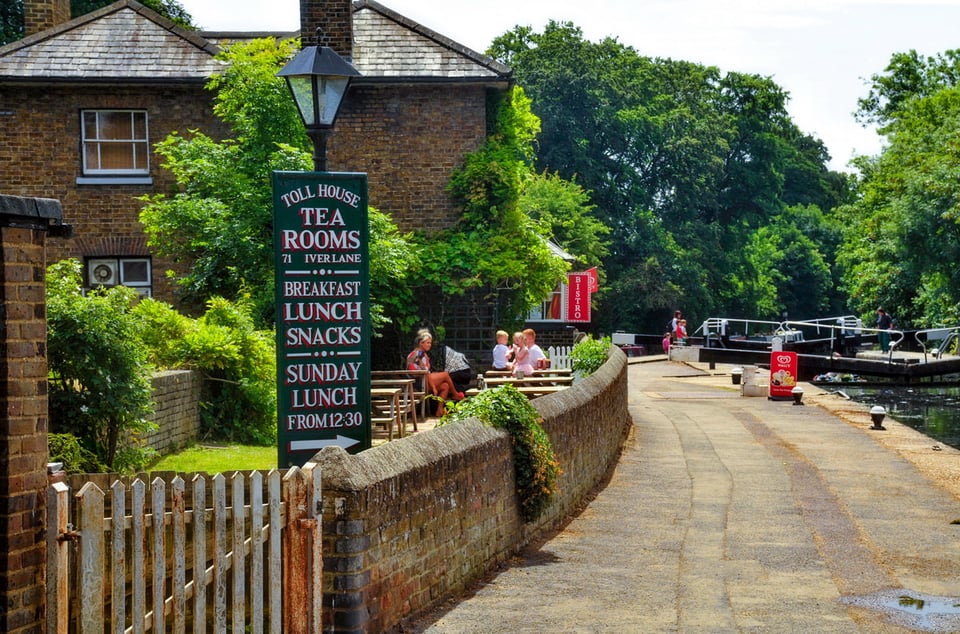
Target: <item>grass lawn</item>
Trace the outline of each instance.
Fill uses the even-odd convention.
[[[276,446],[226,445],[222,446],[208,445],[197,445],[166,456],[150,467],[150,471],[202,472],[213,473],[221,472],[227,473],[239,470],[259,470],[266,472],[277,467],[278,457],[278,450]]]

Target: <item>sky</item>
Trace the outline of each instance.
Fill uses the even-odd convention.
[[[852,118],[859,98],[867,95],[867,82],[873,74],[882,73],[893,53],[915,50],[926,57],[960,46],[960,0],[482,0],[378,0],[381,4],[476,51],[483,52],[494,38],[518,25],[530,26],[539,33],[549,20],[573,22],[591,42],[610,36],[636,49],[641,55],[689,61],[718,67],[721,71],[767,75],[790,94],[789,112],[801,131],[823,140],[832,157],[830,168],[849,171],[848,162],[854,155],[875,155],[882,149],[882,140],[873,129],[864,129]],[[179,0],[200,28],[211,30],[298,30],[299,0]]]

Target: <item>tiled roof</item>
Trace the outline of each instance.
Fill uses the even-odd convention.
[[[353,22],[354,26],[353,65],[362,75],[355,83],[374,81],[394,81],[401,78],[416,81],[434,81],[507,80],[511,73],[511,69],[403,16],[372,0],[356,0],[354,4]]]
[[[133,0],[120,1],[59,26],[0,48],[0,81],[71,81],[124,83],[145,82],[203,82],[224,65],[213,57],[226,42],[272,36],[280,38],[296,37],[299,32],[195,32],[184,29]],[[511,69],[490,58],[461,45],[371,0],[354,0],[354,46],[352,63],[362,75],[355,83],[432,82],[489,82],[504,83],[510,80]]]
[[[223,69],[223,64],[212,57],[220,49],[195,33],[184,29],[132,0],[123,0],[54,28],[0,48],[0,79],[112,82],[121,81],[130,82],[205,81],[212,73]]]

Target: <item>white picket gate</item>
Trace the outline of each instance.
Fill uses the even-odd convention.
[[[551,368],[562,369],[571,369],[571,358],[572,346],[549,346],[546,351],[551,363]]]
[[[148,491],[146,482],[136,478],[129,486],[118,480],[109,487],[109,498],[97,484],[86,482],[75,495],[75,508],[71,517],[69,488],[61,483],[52,485],[48,494],[48,633],[78,632],[82,634],[165,632],[253,632],[321,632],[322,583],[320,469],[292,469],[283,474],[273,469],[265,478],[259,473],[191,477],[190,490],[181,476],[174,477],[169,484],[159,477],[152,480]],[[285,599],[297,601],[296,608],[284,609]]]

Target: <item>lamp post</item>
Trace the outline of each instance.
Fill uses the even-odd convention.
[[[306,130],[314,145],[313,163],[315,172],[326,172],[326,140],[333,127],[337,114],[352,77],[360,76],[359,72],[331,48],[319,44],[303,49],[278,72],[277,76],[284,77],[295,101]],[[318,28],[317,42],[322,42],[323,38]]]

